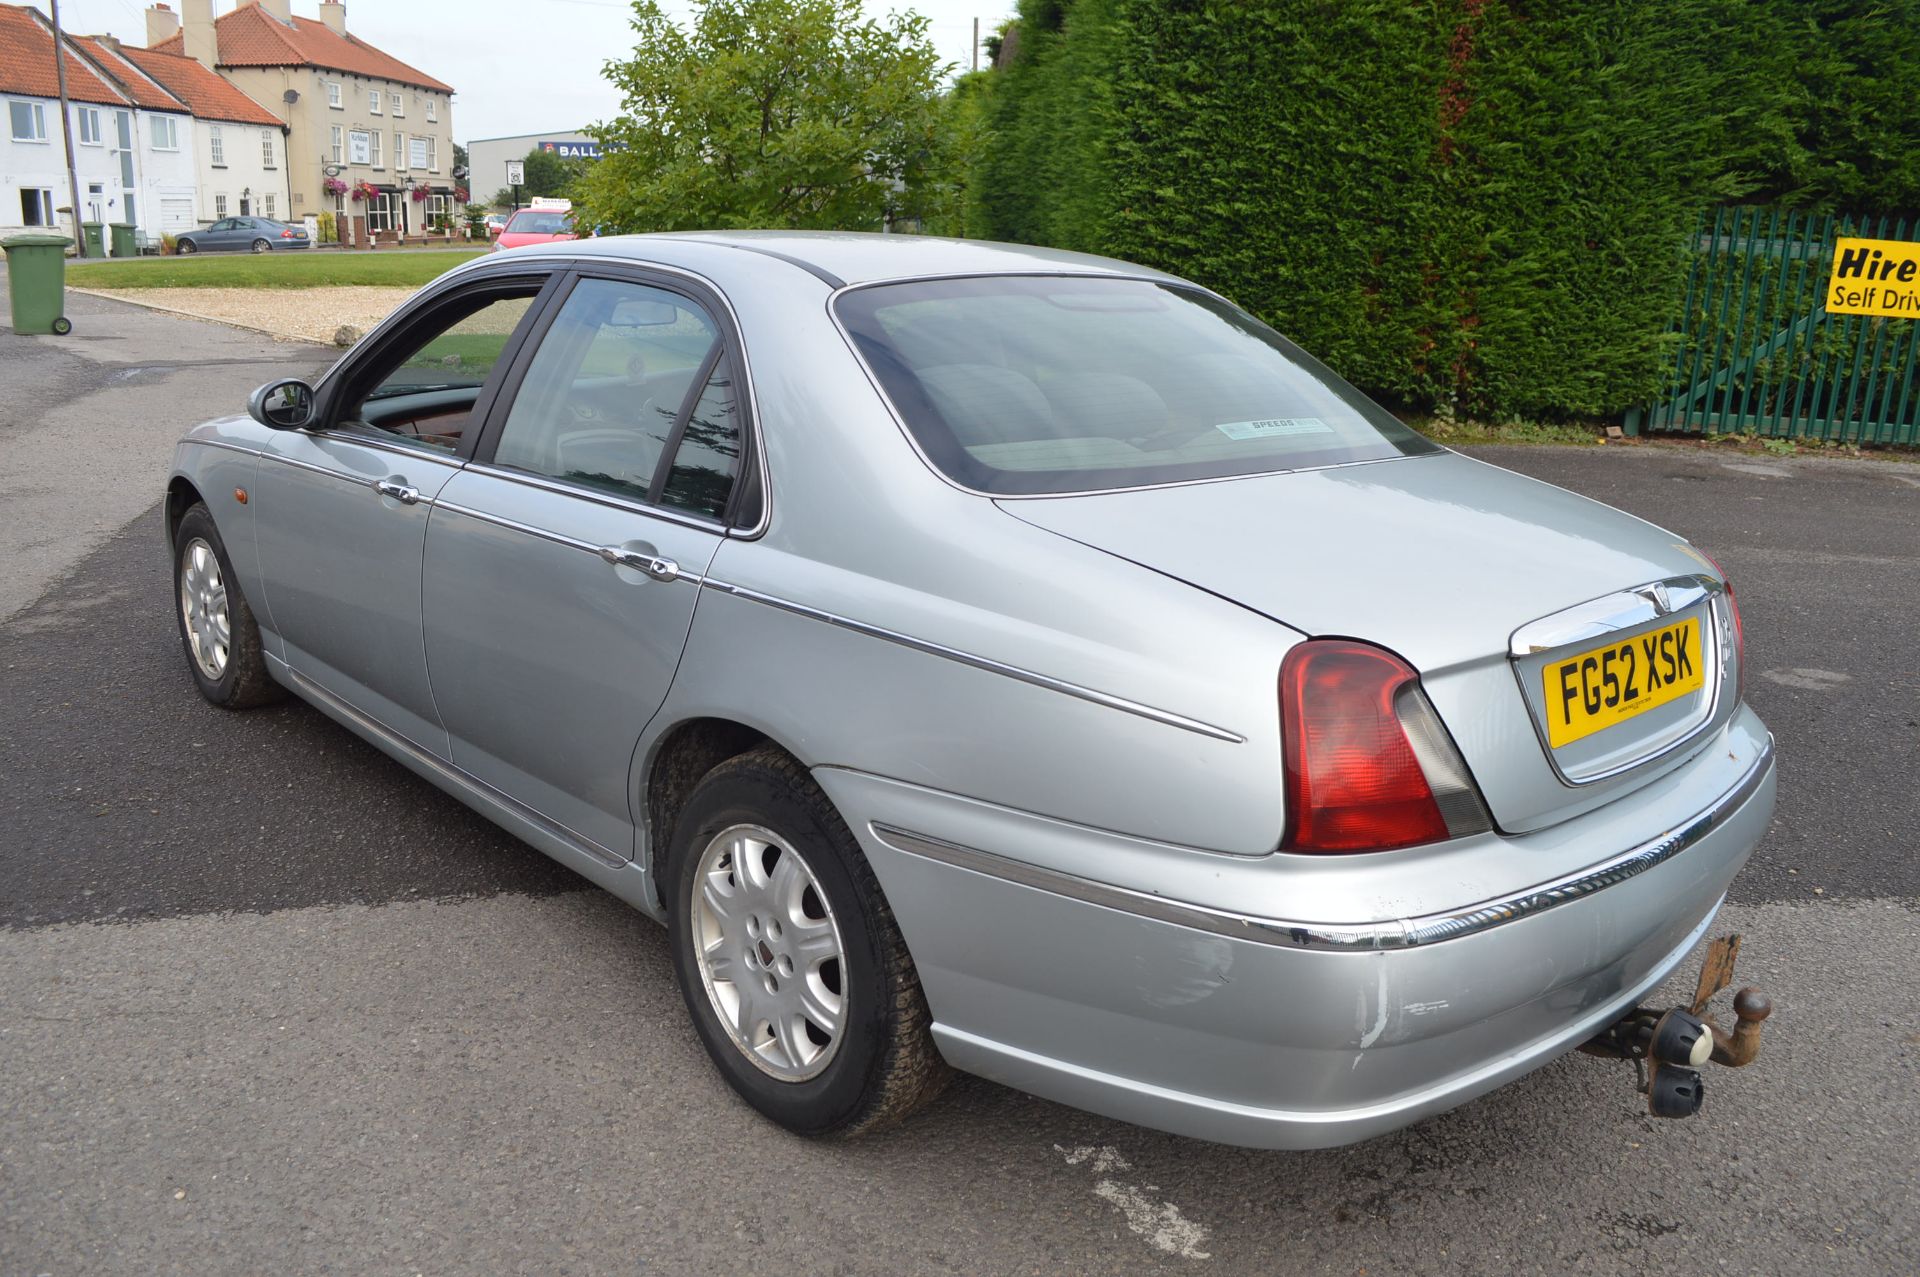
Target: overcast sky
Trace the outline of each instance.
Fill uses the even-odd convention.
[[[599,75],[603,62],[632,46],[625,0],[347,0],[347,29],[373,45],[455,87],[453,122],[456,140],[567,130],[614,115],[619,100]],[[866,10],[877,17],[896,9],[915,9],[932,19],[931,36],[940,55],[965,69],[970,55],[972,20],[978,16],[984,35],[1012,12],[1013,0],[864,0]],[[108,33],[132,44],[145,44],[145,0],[61,0],[62,27],[74,34]],[[319,0],[292,0],[294,14],[317,19]],[[683,0],[664,0],[663,8],[683,20],[692,7]],[[213,0],[216,16],[236,7],[235,0]],[[51,10],[48,0],[30,0],[43,11]]]

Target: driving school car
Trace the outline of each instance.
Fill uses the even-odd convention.
[[[1097,257],[918,237],[732,233],[592,239],[500,253],[453,270],[415,296],[318,381],[263,386],[245,414],[200,425],[180,444],[166,502],[187,671],[209,701],[236,710],[290,691],[525,840],[665,924],[683,1001],[716,1067],[748,1104],[797,1132],[842,1135],[894,1122],[931,1099],[952,1067],[1125,1120],[1233,1144],[1305,1148],[1361,1140],[1479,1096],[1576,1047],[1642,1063],[1654,1113],[1692,1113],[1704,1063],[1750,1061],[1767,1006],[1747,990],[1729,1031],[1706,1006],[1731,975],[1731,946],[1717,946],[1689,1005],[1651,1009],[1640,1002],[1705,939],[1732,880],[1766,829],[1776,793],[1772,738],[1743,699],[1741,617],[1724,571],[1674,533],[1423,440],[1273,330],[1213,293],[1161,272]]]
[[[571,214],[571,201],[564,199],[536,197],[527,208],[514,212],[494,238],[493,250],[497,251],[576,239]]]

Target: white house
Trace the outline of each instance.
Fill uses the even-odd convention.
[[[5,113],[0,135],[0,235],[45,226],[78,237],[76,222],[131,223],[149,241],[240,212],[289,217],[285,125],[215,73],[187,57],[122,47],[110,37],[67,37],[62,53],[70,111],[61,119],[52,27],[36,9],[0,3],[0,97]],[[71,131],[80,217],[58,211],[72,205],[65,142]]]

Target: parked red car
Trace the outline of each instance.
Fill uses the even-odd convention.
[[[571,202],[566,200],[552,200],[536,198],[529,208],[515,212],[495,239],[493,247],[495,251],[577,238],[571,219]]]

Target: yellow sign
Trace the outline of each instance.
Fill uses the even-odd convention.
[[[1831,313],[1920,318],[1920,242],[1847,238],[1839,238],[1836,242],[1832,268],[1826,296],[1826,310]]]

